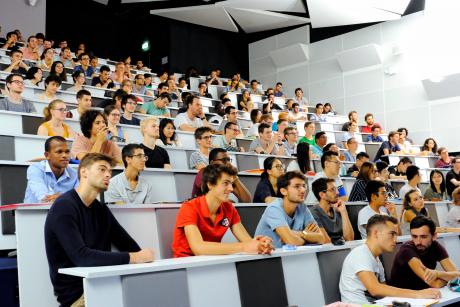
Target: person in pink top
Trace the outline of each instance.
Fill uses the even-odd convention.
[[[28,60],[38,61],[39,60],[38,43],[37,38],[34,36],[30,36],[27,41],[27,46],[20,49],[23,53],[23,59]]]

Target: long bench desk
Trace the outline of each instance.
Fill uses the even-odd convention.
[[[83,281],[86,306],[114,306],[118,307],[129,306],[215,306],[218,301],[220,306],[236,307],[269,306],[286,306],[290,305],[319,307],[339,299],[338,285],[341,267],[344,259],[351,249],[362,244],[359,240],[339,247],[328,245],[317,247],[301,247],[294,251],[277,250],[270,256],[249,255],[203,256],[184,259],[166,259],[147,264],[83,268],[69,268],[59,270],[59,273],[82,277]],[[446,235],[439,238],[451,254],[459,252],[460,242],[457,236]],[[460,301],[460,294],[442,288],[443,297],[437,306],[446,306]],[[400,243],[409,240],[409,236],[399,238]],[[384,261],[384,265],[390,270],[392,264]]]
[[[7,210],[15,210],[18,257],[21,306],[56,306],[48,275],[48,269],[44,245],[43,227],[50,205],[34,205],[32,206],[18,206]],[[109,205],[110,208],[119,222],[133,237],[142,247],[154,248],[157,260],[172,257],[171,245],[175,220],[180,204],[157,204],[155,205]],[[235,204],[245,226],[250,234],[254,234],[258,222],[266,206],[265,204]],[[442,238],[446,237],[450,239],[442,241],[447,247],[454,262],[460,265],[460,242],[457,234],[440,234]],[[321,271],[333,269],[335,273],[327,271],[324,275],[337,274],[337,268],[330,268],[331,263],[342,263],[335,260],[336,254],[324,253],[324,257],[318,257]],[[358,211],[367,203],[348,203],[347,207],[352,223],[356,224]],[[434,213],[428,208],[430,214],[437,222],[441,222],[442,218],[438,209],[446,211],[446,204],[438,203],[432,205]],[[230,242],[235,240],[231,234],[224,237],[224,242]],[[360,241],[349,242],[345,247],[337,247],[333,249],[341,250]],[[332,290],[328,297],[337,299],[337,293]],[[310,276],[308,272],[313,271],[312,267],[307,269],[305,276]],[[332,288],[323,286],[328,291],[338,287]],[[317,283],[320,279],[311,279]],[[142,306],[140,305],[125,305],[129,306]],[[269,280],[264,277],[260,280]],[[170,306],[183,306],[174,304]]]

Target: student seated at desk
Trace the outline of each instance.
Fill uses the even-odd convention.
[[[121,110],[122,114],[120,120],[120,124],[122,124],[138,126],[140,125],[140,120],[132,115],[136,112],[137,102],[135,95],[130,95],[126,94],[128,95],[123,95],[121,99]]]
[[[196,129],[204,126],[209,127],[209,124],[206,118],[202,105],[200,98],[193,95],[188,95],[185,101],[187,108],[186,112],[177,115],[174,121],[175,126],[180,130],[184,131],[195,132]]]
[[[410,223],[410,233],[412,240],[406,242],[401,246],[394,259],[391,274],[391,280],[390,284],[396,287],[418,290],[429,288],[441,288],[446,286],[447,282],[453,279],[460,277],[460,273],[453,262],[450,258],[445,248],[437,240],[436,226],[430,218],[423,216],[416,216]],[[438,261],[443,270],[436,270]]]
[[[195,169],[199,170],[205,167],[209,164],[209,153],[212,148],[212,139],[211,132],[212,134],[212,129],[208,127],[201,127],[196,129],[194,133],[195,140],[199,147],[199,149],[191,154],[189,164],[191,169]]]
[[[127,143],[128,141],[128,137],[127,135],[119,125],[120,123],[120,118],[121,114],[119,110],[113,105],[108,105],[104,110],[104,114],[106,115],[107,119],[107,128],[108,126],[107,140],[110,140],[116,142],[120,142]]]
[[[401,187],[399,191],[399,195],[401,199],[404,199],[406,193],[411,190],[413,189],[419,191],[420,195],[422,191],[418,188],[418,184],[420,184],[421,180],[421,176],[419,172],[419,167],[418,167],[414,165],[410,165],[407,169],[406,174],[408,182],[403,186]]]
[[[29,101],[22,98],[22,94],[24,90],[24,80],[22,75],[13,73],[6,77],[6,87],[8,94],[8,96],[0,100],[0,110],[29,113],[36,113],[36,109],[33,103]]]
[[[249,253],[270,254],[273,249],[271,239],[265,236],[258,236],[251,238],[242,224],[238,212],[229,200],[229,195],[233,190],[234,179],[237,175],[236,169],[228,165],[208,165],[203,172],[202,186],[204,195],[183,203],[177,215],[173,238],[172,247],[174,257],[184,257],[196,255],[221,255],[239,253],[244,252]],[[224,234],[230,229],[239,242],[235,243],[221,243]]]
[[[140,126],[140,131],[143,137],[143,143],[140,145],[143,147],[145,154],[148,158],[146,165],[149,168],[158,168],[171,169],[170,159],[168,154],[166,150],[161,147],[156,145],[156,143],[159,138],[159,130],[158,119],[155,117],[149,117],[142,120]]]
[[[53,201],[62,194],[74,188],[78,185],[78,180],[76,171],[68,166],[70,159],[70,152],[66,140],[60,136],[55,136],[48,138],[45,142],[45,160],[30,165],[27,170],[27,186],[25,194],[24,203],[47,203]]]
[[[142,113],[150,115],[166,117],[171,117],[169,109],[167,107],[171,102],[171,98],[170,94],[166,93],[163,93],[159,95],[155,101],[145,102],[140,110],[140,113]]]
[[[441,171],[437,170],[432,170],[430,173],[430,185],[425,191],[424,195],[424,199],[430,201],[438,201],[447,200],[448,198],[447,193],[446,184],[443,173]]]
[[[148,158],[145,154],[142,146],[138,144],[127,144],[122,151],[122,157],[125,168],[125,171],[111,178],[109,187],[105,195],[105,200],[110,203],[144,204],[154,203],[155,199],[153,197],[153,185],[139,174],[145,169]]]
[[[83,89],[83,87],[86,83],[86,79],[84,73],[80,71],[76,71],[78,72],[73,72],[72,75],[71,75],[74,82],[74,85],[66,89],[68,90],[65,91],[70,92],[78,92]]]
[[[361,167],[358,175],[355,182],[349,195],[349,202],[363,201],[367,201],[366,190],[366,186],[369,181],[376,179],[376,170],[374,164],[371,162],[365,162]]]
[[[261,175],[261,179],[257,185],[254,195],[253,202],[256,203],[270,203],[277,197],[278,193],[278,188],[277,186],[278,180],[284,173],[285,168],[282,162],[278,159],[274,157],[269,157],[264,160],[264,170]]]
[[[391,166],[388,168],[389,174],[389,178],[392,179],[403,179],[403,180],[407,179],[406,174],[407,169],[411,164],[412,166],[412,161],[407,157],[402,157],[396,166]]]
[[[460,227],[460,187],[457,187],[452,193],[452,205],[455,206],[451,208],[447,216],[447,220],[446,223],[448,227]]]
[[[296,150],[297,154],[296,159],[291,161],[288,165],[287,167],[287,171],[299,171],[306,176],[309,175],[315,175],[315,173],[312,166],[310,156],[310,146],[308,143],[304,142],[302,143],[298,143],[296,147]]]
[[[357,177],[359,173],[359,171],[361,167],[364,163],[369,161],[369,156],[368,154],[364,152],[361,152],[356,155],[356,160],[354,164],[350,167],[347,170],[347,171],[346,175],[349,176],[353,177]]]
[[[71,154],[72,158],[76,159],[81,161],[87,153],[101,153],[109,156],[116,160],[120,165],[122,162],[120,150],[116,143],[107,140],[107,134],[108,132],[106,116],[101,112],[96,110],[89,110],[82,114],[80,121],[81,131],[83,135],[76,135],[74,142],[72,143]]]
[[[321,156],[321,161],[322,171],[315,174],[312,180],[312,182],[320,178],[329,178],[335,180],[335,185],[338,189],[340,197],[342,201],[347,201],[348,199],[346,191],[344,187],[342,179],[339,176],[341,166],[341,162],[338,157],[338,153],[333,151],[327,151]],[[306,202],[310,204],[318,202],[312,190],[310,184],[310,191],[308,194]]]
[[[378,161],[381,160],[382,156],[387,156],[394,153],[399,154],[401,150],[398,143],[399,141],[399,133],[394,131],[391,131],[388,135],[388,141],[383,141],[376,154],[374,161]],[[387,159],[389,158],[384,158]]]
[[[339,240],[351,241],[354,240],[354,233],[345,204],[339,198],[338,190],[333,179],[319,178],[312,183],[312,189],[315,196],[318,200],[319,204],[312,207],[311,211],[325,239],[325,243],[335,242]]]
[[[37,132],[37,135],[48,136],[61,136],[67,138],[74,139],[76,134],[74,130],[64,123],[66,116],[67,112],[66,105],[63,100],[57,99],[52,101],[49,105],[45,107],[43,111],[44,117],[45,122],[40,125]]]
[[[390,253],[395,249],[398,232],[397,227],[397,219],[390,216],[376,214],[369,219],[366,229],[367,235],[367,239],[365,243],[351,250],[343,262],[339,285],[342,302],[348,303],[367,304],[379,298],[389,296],[396,297],[419,298],[440,298],[440,293],[438,289],[411,290],[394,287],[386,284],[384,269],[379,257],[384,253]]]
[[[78,187],[65,193],[58,198],[50,209],[45,222],[45,245],[51,281],[58,301],[62,306],[84,306],[82,278],[60,274],[57,271],[62,268],[119,265],[131,263],[153,262],[153,251],[149,249],[141,249],[139,246],[117,221],[108,207],[100,203],[96,198],[101,192],[107,190],[111,174],[111,168],[116,162],[108,156],[98,153],[89,153],[81,161],[78,172],[80,183]],[[111,252],[111,244],[117,248],[118,252]]]
[[[224,133],[225,134],[216,136],[212,142],[214,147],[219,148],[223,148],[227,150],[227,151],[238,152],[244,152],[244,148],[242,147],[238,147],[236,140],[236,139],[240,132],[239,126],[236,124],[232,122],[227,122],[224,128]]]
[[[260,123],[258,127],[259,137],[253,141],[252,141],[250,145],[249,152],[254,152],[258,154],[284,155],[285,151],[284,146],[281,140],[281,135],[277,132],[273,132],[269,124],[265,123]]]
[[[366,239],[368,232],[366,226],[370,218],[375,215],[390,215],[396,219],[395,225],[397,224],[398,218],[396,208],[393,203],[387,202],[388,196],[385,188],[385,184],[381,181],[374,180],[370,180],[367,184],[365,189],[367,198],[370,204],[360,210],[358,214],[358,228],[360,232],[362,239]],[[400,233],[399,226],[398,227],[398,234]]]
[[[310,212],[308,208],[304,203],[307,189],[305,176],[299,172],[293,171],[285,174],[278,178],[278,184],[279,194],[283,198],[274,198],[265,210],[260,220],[256,229],[256,235],[262,235],[272,237],[274,248],[280,248],[286,244],[299,246],[308,243],[318,243],[322,244],[324,241],[324,237],[317,223]]]
[[[380,181],[384,182],[386,191],[387,191],[388,197],[390,199],[394,199],[399,198],[398,194],[397,193],[389,181],[389,177],[388,164],[383,161],[379,161],[375,163],[377,171],[376,174],[376,180],[380,180]]]
[[[182,146],[181,142],[178,139],[178,137],[176,133],[176,128],[172,119],[168,118],[163,118],[160,120],[159,129],[159,139],[157,139],[156,144],[157,145],[163,147],[177,148],[181,148]]]
[[[376,124],[374,124],[371,129],[371,135],[368,135],[366,141],[369,142],[383,142],[383,138],[381,136],[380,137],[381,129],[380,125]]]
[[[42,94],[38,95],[38,99],[48,102],[50,102],[55,99],[57,98],[56,95],[57,91],[61,85],[62,82],[60,78],[56,75],[49,75],[45,80],[44,82],[45,86],[45,90]]]
[[[251,203],[251,194],[244,184],[240,179],[236,176],[233,182],[233,191],[234,192],[230,193],[229,200],[232,202]],[[216,165],[223,165],[232,166],[232,159],[226,150],[222,148],[213,148],[209,153],[209,164]],[[197,174],[193,183],[192,193],[192,197],[195,197],[203,195],[202,185],[203,173],[204,167]]]

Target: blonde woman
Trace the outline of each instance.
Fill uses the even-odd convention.
[[[49,105],[45,107],[43,111],[45,122],[40,125],[37,132],[37,135],[46,136],[61,136],[67,138],[74,139],[76,134],[71,127],[67,126],[64,122],[66,118],[67,111],[65,102],[59,99],[54,99],[56,100],[51,101]]]

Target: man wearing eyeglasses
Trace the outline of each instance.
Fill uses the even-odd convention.
[[[285,150],[286,155],[289,156],[294,156],[298,153],[296,152],[297,148],[297,140],[298,138],[297,129],[293,127],[288,127],[284,129],[284,133],[285,139],[283,142]]]
[[[225,113],[224,118],[221,123],[219,127],[217,128],[216,133],[219,134],[225,133],[225,127],[228,122],[234,123],[234,124],[238,126],[240,132],[238,133],[237,137],[244,137],[244,136],[238,123],[237,118],[238,113],[237,109],[233,106],[227,106],[225,109]]]
[[[354,240],[354,231],[348,215],[345,203],[339,199],[339,195],[338,190],[334,183],[334,179],[323,178],[319,178],[312,183],[312,190],[319,203],[311,208],[311,212],[318,224],[322,233],[325,238],[325,243],[343,244],[343,240],[348,241]],[[340,241],[342,243],[335,243]]]
[[[296,170],[285,174],[278,179],[278,190],[282,197],[274,199],[265,210],[258,224],[255,234],[258,235],[267,236],[272,238],[272,243],[275,248],[280,248],[284,245],[293,245],[300,246],[309,243],[316,243],[323,244],[324,238],[319,227],[309,210],[303,203],[307,192],[306,177]]]
[[[250,203],[252,198],[251,194],[244,184],[239,179],[237,175],[233,183],[233,192],[229,196],[229,200],[233,202]],[[209,156],[209,164],[216,165],[231,165],[232,160],[226,149],[220,148],[215,148],[210,151]],[[203,170],[204,169],[200,170],[195,178],[192,190],[192,197],[197,197],[203,195],[202,188],[202,180]]]
[[[122,97],[121,106],[123,113],[120,119],[120,124],[135,125],[139,126],[140,124],[140,120],[132,115],[136,112],[135,111],[137,106],[136,96],[127,94]]]
[[[240,147],[238,147],[236,142],[236,138],[240,132],[240,130],[237,124],[230,122],[228,122],[225,126],[224,133],[223,135],[219,135],[214,138],[213,142],[213,146],[219,148],[223,148],[227,150],[227,151],[240,152],[244,152],[244,148]]]
[[[171,96],[167,93],[161,93],[157,98],[156,100],[149,102],[147,102],[143,104],[141,110],[140,108],[140,113],[142,113],[156,116],[171,117],[169,109],[167,107],[171,102]]]
[[[24,84],[23,77],[18,74],[10,74],[6,79],[6,87],[8,91],[8,96],[0,100],[0,110],[29,113],[36,113],[35,107],[33,103],[22,98],[22,93],[24,89]]]
[[[366,194],[369,204],[360,210],[358,214],[358,228],[360,232],[362,239],[366,239],[367,235],[366,228],[368,221],[371,217],[377,214],[390,215],[398,221],[398,217],[396,209],[395,204],[388,202],[388,197],[384,182],[375,180],[370,180],[367,184],[365,190]],[[400,235],[401,232],[398,225],[398,232]]]
[[[153,194],[153,185],[147,180],[141,176],[141,172],[145,169],[148,158],[145,154],[142,146],[138,144],[127,144],[122,151],[122,159],[125,167],[125,171],[111,178],[109,187],[105,195],[106,202],[113,203],[144,204],[153,203],[155,200]]]
[[[94,77],[95,75],[94,67],[90,66],[90,58],[89,54],[85,53],[81,53],[78,58],[80,65],[76,66],[75,65],[74,72],[79,71],[83,72],[84,73],[86,77]]]

